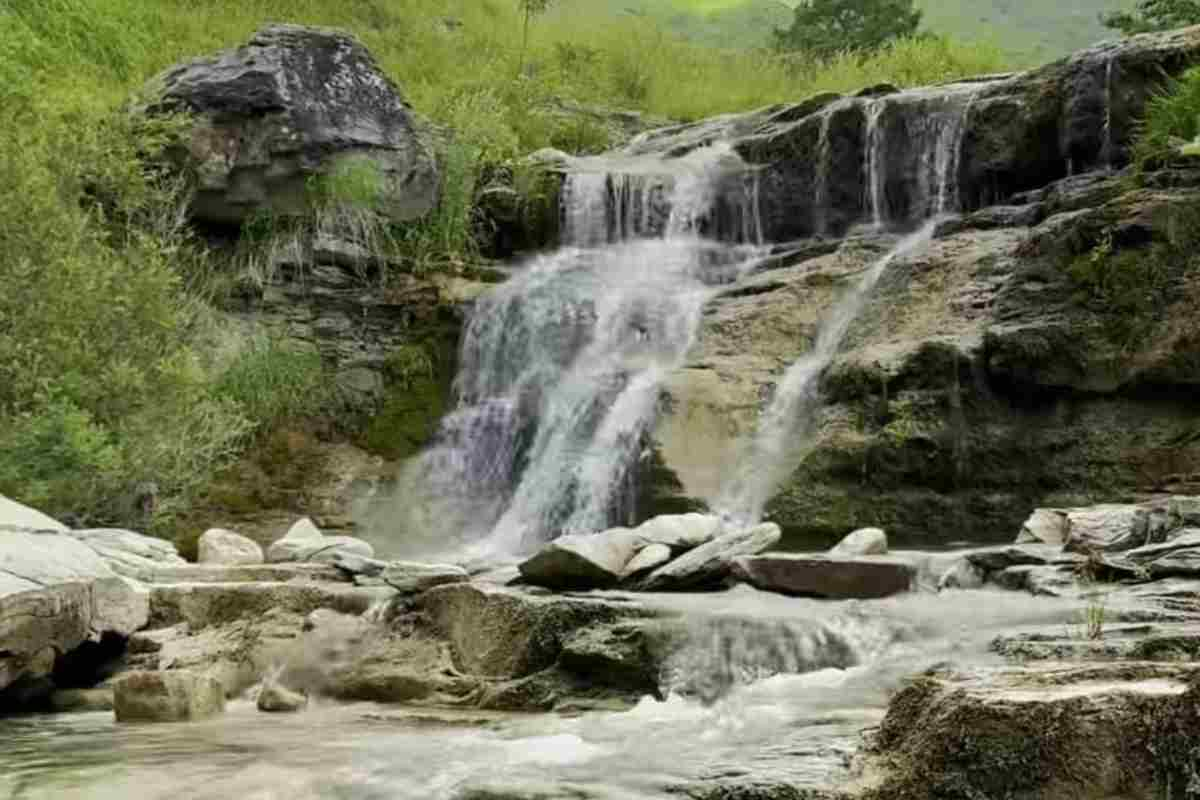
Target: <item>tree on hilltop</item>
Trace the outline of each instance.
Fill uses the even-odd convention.
[[[787,29],[776,29],[775,34],[777,48],[785,50],[796,50],[818,57],[828,57],[843,51],[867,51],[876,49],[893,39],[917,34],[922,18],[922,11],[914,7],[914,0],[803,0],[795,8],[792,26]]]

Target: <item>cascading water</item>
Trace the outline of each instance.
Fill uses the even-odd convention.
[[[1114,148],[1112,126],[1113,119],[1114,85],[1114,66],[1116,62],[1116,58],[1111,56],[1106,60],[1105,69],[1105,108],[1103,128],[1103,134],[1101,157],[1104,167],[1111,172],[1114,168]]]
[[[898,259],[926,247],[932,239],[938,217],[959,207],[958,180],[963,142],[977,88],[968,85],[961,88],[947,87],[934,96],[912,91],[896,99],[886,97],[870,101],[866,108],[865,162],[867,204],[874,227],[881,228],[890,221],[886,201],[889,144],[885,115],[890,103],[937,104],[909,121],[905,156],[912,161],[909,203],[925,221],[920,229],[903,237],[891,250],[874,262],[851,290],[835,304],[822,323],[813,346],[787,369],[751,438],[743,446],[735,467],[714,505],[725,515],[744,524],[761,519],[767,503],[777,488],[799,464],[812,437],[815,413],[820,405],[820,381],[870,294],[890,265]]]
[[[830,172],[832,167],[832,148],[830,138],[830,131],[835,109],[826,109],[821,118],[816,155],[816,164],[813,232],[821,237],[830,233],[828,217]]]
[[[925,247],[931,240],[937,223],[936,219],[927,222],[920,230],[905,237],[883,257],[875,261],[855,286],[834,307],[822,324],[813,347],[789,367],[777,387],[772,401],[759,420],[756,432],[739,458],[732,476],[715,505],[725,515],[744,523],[761,519],[766,505],[778,487],[796,467],[806,452],[804,445],[811,437],[814,415],[820,403],[819,382],[865,303],[868,296],[890,264],[897,259]]]
[[[886,108],[886,100],[873,100],[867,107],[866,118],[866,179],[867,207],[870,211],[872,224],[877,228],[881,228],[886,221],[885,194],[885,177],[883,160],[885,155],[884,132],[882,126],[882,116]]]
[[[599,531],[627,516],[623,500],[647,430],[655,417],[662,378],[683,362],[699,324],[702,307],[718,285],[732,281],[753,264],[758,248],[743,242],[758,235],[756,180],[729,147],[715,144],[679,159],[624,161],[579,160],[563,186],[564,224],[568,247],[533,261],[519,275],[479,302],[466,329],[457,384],[458,406],[445,421],[436,445],[410,464],[403,479],[407,540],[424,534],[442,548],[481,543],[488,551],[516,553],[565,533]],[[727,245],[705,235],[711,228],[736,241]]]

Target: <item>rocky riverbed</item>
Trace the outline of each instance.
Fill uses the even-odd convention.
[[[638,545],[621,552],[630,562],[671,532],[680,552],[666,566],[708,549],[706,579],[666,594],[602,577],[599,588],[580,584],[580,554],[559,541],[513,569],[375,561],[366,542],[323,535],[306,520],[267,551],[292,560],[258,563],[231,531],[210,536],[206,556],[239,563],[185,564],[166,547],[131,532],[68,531],[28,509],[7,503],[0,560],[7,581],[37,581],[0,595],[4,671],[2,779],[21,797],[112,797],[137,786],[142,797],[167,797],[186,781],[194,797],[279,796],[281,780],[293,797],[366,796],[418,786],[434,798],[718,797],[927,797],[932,796],[1149,797],[1189,779],[1194,762],[1200,580],[1192,563],[1196,500],[1177,498],[1145,505],[1038,511],[1013,545],[938,552],[887,552],[884,531],[856,532],[835,553],[769,556],[712,544],[747,538],[702,515],[662,518],[638,530],[597,534]],[[908,578],[887,598],[871,578],[880,564]],[[764,562],[788,579],[779,592],[754,588]],[[797,588],[815,563],[826,574],[867,576]],[[563,584],[547,570],[551,556],[574,577],[574,589],[549,590],[536,584]],[[135,616],[112,614],[112,597],[121,610],[140,597]],[[75,567],[86,551],[94,556],[91,573]]]

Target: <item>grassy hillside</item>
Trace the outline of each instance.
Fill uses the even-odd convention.
[[[1114,35],[1099,22],[1101,14],[1133,7],[1133,0],[1080,0],[1070,3],[1048,3],[1031,0],[917,0],[925,13],[926,27],[933,32],[965,39],[992,41],[1027,64],[1049,60]],[[725,46],[758,46],[769,42],[772,29],[790,24],[792,3],[784,0],[597,0],[568,0],[567,6],[574,9],[586,4],[614,14],[636,13],[655,19],[678,34],[700,42]]]

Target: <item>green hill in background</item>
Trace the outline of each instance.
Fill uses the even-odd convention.
[[[1077,0],[1071,3],[1048,3],[1031,0],[917,0],[925,12],[926,28],[936,33],[992,41],[1021,60],[1030,63],[1049,60],[1115,35],[1100,23],[1101,14],[1132,7],[1134,0]],[[772,29],[790,24],[792,4],[779,0],[568,0],[560,8],[559,14],[577,14],[585,6],[592,12],[599,10],[621,15],[643,16],[686,38],[722,47],[758,46],[769,42]]]

